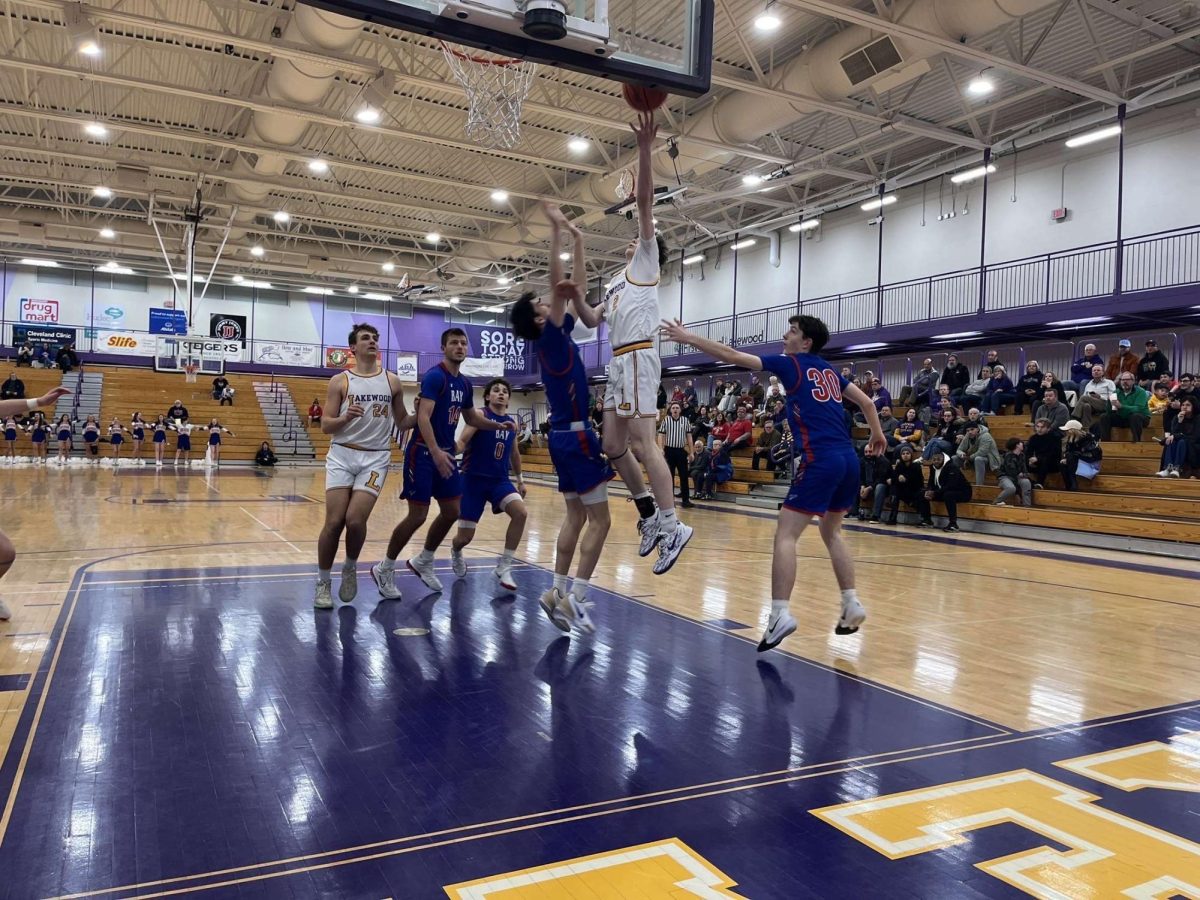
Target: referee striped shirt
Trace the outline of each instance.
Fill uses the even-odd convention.
[[[668,415],[662,420],[658,431],[665,435],[665,446],[669,448],[687,449],[690,445],[691,429],[691,424],[687,418],[680,416],[677,420]]]

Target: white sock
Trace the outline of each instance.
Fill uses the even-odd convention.
[[[577,600],[581,601],[585,599],[590,585],[589,579],[580,578],[576,577],[573,582],[572,587],[572,591],[575,595]]]
[[[434,558],[433,552],[423,548],[416,556],[414,562],[427,565],[432,563]]]
[[[567,594],[567,582],[568,576],[564,574],[564,575],[555,574],[553,577],[553,588],[563,595]]]
[[[775,619],[781,614],[788,611],[789,605],[789,601],[786,599],[771,599],[771,620]]]
[[[843,605],[853,602],[858,602],[858,599],[856,589],[852,588],[841,591],[841,597]]]
[[[510,564],[514,561],[515,555],[515,550],[511,550],[504,548],[502,555],[502,562]]]
[[[346,558],[343,563],[342,567],[343,571],[352,571],[357,569],[357,559]]]
[[[659,509],[659,529],[661,533],[668,534],[673,533],[679,523],[674,507],[670,509]]]
[[[394,571],[395,561],[394,559],[386,557],[379,563],[379,569],[384,572]]]
[[[331,583],[331,569],[318,569],[318,578],[319,582],[327,583]]]

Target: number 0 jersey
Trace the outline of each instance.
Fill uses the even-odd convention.
[[[348,421],[344,427],[334,435],[333,443],[360,450],[376,452],[389,450],[395,423],[393,417],[391,384],[386,369],[370,376],[362,376],[346,370],[346,395],[338,414],[343,415],[352,403],[362,407],[363,415]]]
[[[811,354],[780,354],[761,357],[764,371],[777,375],[786,392],[787,417],[792,433],[796,450],[807,461],[812,462],[818,453],[847,449],[854,450],[842,403],[842,391],[848,383],[821,357]]]
[[[477,430],[464,450],[462,472],[469,477],[480,477],[500,479],[508,477],[510,469],[513,443],[515,439],[515,431],[491,431]],[[487,419],[497,422],[513,422],[512,416],[495,414],[490,408],[485,407],[482,412]]]

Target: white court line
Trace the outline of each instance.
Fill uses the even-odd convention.
[[[252,514],[243,507],[239,507],[240,510],[265,529],[268,533],[272,534],[293,549],[297,553],[303,554],[303,551],[294,544],[283,537],[276,529],[272,528]]]

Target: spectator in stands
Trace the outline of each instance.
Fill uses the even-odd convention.
[[[1001,491],[993,505],[1006,507],[1010,498],[1016,496],[1019,490],[1020,504],[1027,507],[1032,506],[1032,482],[1029,477],[1024,442],[1020,437],[1009,437],[1006,443],[1006,451],[1002,459],[998,473],[998,481]]]
[[[1043,395],[1044,390],[1051,389],[1055,391],[1060,401],[1065,405],[1068,401],[1066,388],[1063,382],[1059,381],[1052,371],[1047,370],[1042,373],[1041,389],[1038,394],[1039,402]]]
[[[985,394],[992,380],[993,370],[989,367],[984,367],[980,372],[980,376],[969,383],[964,390],[960,400],[961,407],[965,412],[981,408],[984,401]]]
[[[874,377],[870,383],[870,389],[867,391],[868,395],[873,401],[877,411],[882,409],[885,405],[889,407],[893,405],[891,395],[882,384],[879,378]]]
[[[972,489],[962,471],[960,461],[955,457],[943,454],[930,459],[931,468],[926,486],[925,501],[939,501],[945,504],[949,520],[944,532],[958,532],[957,513],[958,504],[971,501]],[[921,521],[921,525],[932,524],[932,519]]]
[[[1164,432],[1170,430],[1184,400],[1189,398],[1194,399],[1200,399],[1200,390],[1197,390],[1196,378],[1193,374],[1186,372],[1180,375],[1177,387],[1170,392],[1168,406],[1164,413]]]
[[[1084,346],[1081,356],[1073,362],[1070,372],[1070,379],[1074,386],[1073,390],[1078,394],[1084,384],[1091,379],[1093,367],[1097,365],[1104,366],[1105,361],[1098,353],[1095,344],[1089,343]]]
[[[1081,392],[1073,411],[1074,420],[1078,420],[1084,429],[1091,431],[1094,421],[1112,410],[1112,399],[1116,393],[1116,384],[1105,376],[1105,370],[1098,364],[1092,368],[1092,378],[1081,386]]]
[[[707,448],[705,440],[697,439],[693,444],[693,449],[689,466],[689,473],[692,477],[695,499],[702,499],[702,492],[704,481],[711,459],[711,453]]]
[[[1172,373],[1168,370],[1161,373],[1156,383],[1164,385],[1169,392],[1173,390],[1178,386],[1178,382],[1173,377]]]
[[[1112,409],[1100,419],[1101,437],[1103,441],[1111,440],[1112,427],[1128,428],[1131,432],[1133,443],[1139,443],[1145,426],[1149,424],[1150,420],[1148,404],[1149,396],[1148,392],[1136,384],[1132,373],[1126,372],[1121,374],[1112,404]]]
[[[688,379],[685,383],[683,394],[684,405],[685,409],[688,405],[698,406],[697,394],[692,379]]]
[[[55,359],[55,365],[65,373],[71,371],[79,366],[79,360],[73,344],[68,344],[60,346]]]
[[[1099,440],[1077,420],[1073,419],[1059,429],[1066,435],[1061,462],[1064,485],[1067,491],[1076,491],[1078,487],[1078,478],[1085,478],[1090,481],[1098,473],[1102,458],[1102,450]]]
[[[25,399],[25,386],[22,380],[18,378],[14,369],[0,388],[0,399]]]
[[[685,399],[682,386],[677,383],[673,387],[668,404],[668,414],[669,412],[669,403],[678,403],[680,406],[681,416]]]
[[[967,421],[956,454],[962,466],[974,466],[976,485],[984,485],[986,473],[989,469],[994,472],[998,470],[1001,460],[997,445],[990,432],[981,429],[979,423]]]
[[[737,397],[742,393],[742,386],[736,379],[732,379],[725,383],[719,395],[718,410],[731,416],[736,410]],[[718,396],[715,392],[713,396]]]
[[[860,483],[858,519],[864,519],[868,517],[866,506],[870,505],[869,522],[878,523],[881,519],[883,510],[889,491],[889,482],[892,471],[892,465],[885,455],[869,456],[860,451]]]
[[[232,406],[235,393],[235,389],[231,386],[226,386],[223,390],[220,399],[219,405],[223,406],[228,405]]]
[[[733,474],[733,467],[727,446],[720,440],[715,440],[709,457],[708,466],[705,472],[702,490],[696,497],[711,500],[717,499],[715,495],[716,487],[729,481]]]
[[[548,436],[550,432],[550,423],[548,419],[544,419],[538,426],[538,433],[540,437],[540,442],[539,446],[548,446]]]
[[[767,471],[774,471],[775,467],[774,456],[775,449],[782,440],[782,434],[774,425],[772,421],[768,419],[763,424],[762,429],[755,443],[752,458],[752,469],[759,470],[759,459],[765,459]]]
[[[998,351],[991,349],[986,351],[985,360],[980,369],[980,373],[979,377],[982,377],[982,370],[986,368],[994,371],[995,367],[1000,364]]]
[[[910,405],[914,407],[919,411],[922,406],[933,406],[935,388],[938,384],[938,373],[933,367],[932,359],[928,358],[923,360],[921,369],[914,374],[911,385],[906,385],[902,388],[899,402],[901,406]]]
[[[1035,413],[1035,420],[1043,418],[1048,419],[1055,430],[1068,422],[1069,414],[1065,403],[1061,402],[1058,393],[1050,387],[1042,391],[1042,401]]]
[[[23,366],[32,367],[33,357],[33,352],[32,348],[28,342],[24,342],[18,349],[16,366]]]
[[[602,398],[598,398],[593,405],[591,411],[591,417],[594,428],[599,432],[602,427],[604,415]]]
[[[1035,488],[1041,489],[1046,483],[1048,474],[1061,472],[1063,426],[1054,426],[1050,420],[1040,416],[1034,423],[1034,432],[1027,444],[1027,466],[1031,470]]]
[[[1016,389],[1002,365],[997,365],[993,367],[993,374],[985,390],[981,406],[981,410],[984,415],[992,415],[999,414],[1003,406],[1014,402],[1016,398]]]
[[[905,412],[905,417],[892,432],[893,437],[900,446],[907,445],[912,447],[914,451],[918,451],[923,447],[925,439],[925,429],[924,424],[917,416],[916,408],[910,407]]]
[[[786,401],[781,399],[774,402],[774,407],[770,417],[778,429],[785,425],[787,417]]]
[[[1036,408],[1042,400],[1043,394],[1042,385],[1043,375],[1037,362],[1031,360],[1026,365],[1025,373],[1021,376],[1016,385],[1014,405],[1014,414],[1021,415],[1027,405],[1031,414],[1031,421]]]
[[[786,393],[777,376],[771,374],[765,392],[763,404],[763,409],[770,409],[776,399],[786,399]]]
[[[923,523],[930,524],[928,505],[924,498],[924,477],[921,467],[909,445],[902,445],[899,449],[896,461],[892,464],[888,479],[888,491],[890,512],[886,522],[891,525],[897,524],[899,505],[903,503],[914,508],[920,513]]]
[[[899,442],[895,435],[895,431],[902,424],[894,416],[890,405],[885,405],[879,411],[879,416],[882,430],[888,443],[889,448],[895,447]]]
[[[219,375],[212,380],[212,397],[216,400],[221,400],[225,389],[230,385],[228,381],[223,375]]]
[[[267,467],[274,466],[278,460],[267,441],[263,441],[256,455],[255,460],[256,465]]]
[[[755,408],[761,408],[765,399],[765,388],[758,375],[751,375],[750,384],[747,394]]]
[[[1105,371],[1105,376],[1115,383],[1121,373],[1126,371],[1136,375],[1139,360],[1131,350],[1131,343],[1129,339],[1120,339],[1118,346],[1118,352],[1109,358]]]
[[[1174,421],[1171,431],[1162,437],[1163,449],[1161,464],[1163,468],[1157,473],[1159,477],[1182,477],[1185,470],[1193,474],[1200,466],[1200,420],[1197,416],[1198,400],[1188,396],[1181,403],[1179,412]]]
[[[1161,381],[1154,384],[1151,393],[1148,403],[1149,411],[1151,418],[1158,415],[1162,415],[1168,407],[1169,403],[1169,389],[1167,385]]]
[[[966,424],[971,423],[979,425],[981,431],[986,432],[990,430],[987,426],[980,409],[972,409],[968,411],[961,424],[961,428],[965,428]]]
[[[693,440],[699,440],[704,442],[707,449],[709,435],[710,435],[713,422],[713,417],[709,407],[705,406],[700,409],[696,418],[692,423],[692,436]]]
[[[183,405],[181,400],[176,400],[167,412],[166,417],[170,423],[177,420],[187,422],[189,417],[187,408]]]
[[[958,357],[954,354],[950,354],[947,358],[947,362],[940,379],[940,385],[948,386],[950,398],[958,406],[963,393],[971,381],[969,371],[966,366],[958,361]]]
[[[308,425],[315,425],[319,426],[321,422],[323,414],[323,409],[318,400],[318,398],[314,398],[307,412]]]
[[[726,416],[723,412],[718,411],[715,416],[711,427],[708,442],[710,449],[712,448],[714,443],[719,440],[724,442],[729,434],[730,426]]]
[[[941,409],[945,406],[953,408],[954,404],[950,396],[950,388],[944,384],[939,384],[933,396],[931,404],[919,411],[919,416],[928,424],[940,418]]]
[[[931,427],[931,433],[921,458],[927,460],[937,453],[955,454],[959,438],[960,422],[953,408],[946,407],[940,411],[938,420]]]
[[[37,368],[50,368],[52,364],[52,359],[49,351],[44,344],[40,343],[34,346],[33,355],[33,366]]]
[[[660,419],[666,408],[668,400],[667,394],[664,386],[660,381],[658,389],[656,404],[656,408],[659,414]]]
[[[1162,373],[1167,373],[1170,369],[1169,361],[1165,355],[1158,347],[1156,340],[1152,338],[1145,341],[1145,353],[1138,363],[1136,374],[1137,381],[1141,387],[1149,391]]]

